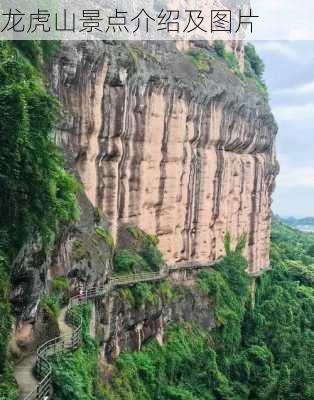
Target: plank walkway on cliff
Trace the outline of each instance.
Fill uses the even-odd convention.
[[[180,263],[163,267],[159,272],[145,272],[136,274],[116,276],[112,277],[104,286],[89,288],[79,295],[70,298],[69,305],[61,310],[58,322],[61,336],[55,338],[46,342],[37,349],[37,353],[25,358],[17,366],[15,372],[15,377],[20,389],[20,398],[26,400],[46,400],[50,399],[52,395],[51,366],[48,360],[49,356],[68,350],[74,350],[81,346],[83,340],[82,327],[82,322],[74,328],[67,323],[67,312],[74,306],[104,296],[111,291],[123,287],[143,282],[151,282],[166,279],[171,273],[182,270],[193,269],[209,268],[220,262],[221,258],[215,261],[210,263],[202,262],[195,263],[189,262]],[[35,378],[33,372],[42,380],[39,383]]]
[[[165,269],[159,272],[134,274],[130,275],[112,277],[107,284],[101,287],[93,287],[86,290],[81,294],[71,298],[68,307],[62,308],[58,321],[61,336],[48,341],[39,347],[36,354],[32,354],[24,359],[16,366],[15,373],[15,377],[20,389],[20,398],[27,400],[46,400],[50,398],[52,394],[51,375],[51,367],[47,358],[54,354],[68,350],[73,350],[79,347],[82,342],[82,324],[74,328],[67,323],[67,312],[74,306],[105,295],[112,290],[125,286],[142,282],[149,282],[161,280],[168,276],[168,271]],[[34,372],[42,380],[39,382],[35,379]]]

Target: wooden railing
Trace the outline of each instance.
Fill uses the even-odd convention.
[[[46,342],[37,349],[37,357],[35,369],[37,375],[41,380],[32,392],[23,399],[25,400],[47,400],[51,398],[52,394],[52,368],[48,360],[49,356],[68,350],[73,350],[81,346],[83,338],[82,329],[82,321],[77,325],[71,334],[60,336]],[[168,277],[170,272],[181,269],[192,268],[208,268],[221,260],[217,261],[209,264],[201,263],[198,265],[188,263],[182,264],[177,267],[173,266],[165,266],[158,272],[145,272],[137,274],[119,276],[115,276],[110,279],[108,283],[101,287],[92,287],[75,296],[70,299],[66,315],[70,315],[69,311],[74,306],[105,295],[116,288],[142,282],[148,282],[157,281]]]
[[[35,367],[37,376],[41,379],[33,391],[23,399],[25,400],[47,400],[51,398],[52,394],[52,369],[48,359],[52,355],[68,350],[74,350],[81,346],[83,340],[82,325],[82,320],[78,326],[74,326],[74,331],[70,334],[60,336],[46,342],[37,349],[37,358]],[[222,257],[212,262],[184,262],[173,265],[163,266],[159,272],[145,272],[137,274],[119,276],[115,276],[110,279],[108,283],[101,287],[94,287],[87,289],[78,295],[71,297],[68,306],[66,315],[70,315],[69,311],[74,306],[103,296],[113,290],[117,288],[143,282],[148,282],[157,281],[168,277],[171,272],[188,269],[192,269],[209,268],[220,262]],[[257,277],[272,267],[268,266],[256,273],[248,273],[253,277]]]
[[[169,265],[165,268],[167,268],[169,272],[174,271],[176,271],[188,269],[195,269],[209,268],[214,266],[222,261],[223,257],[221,257],[211,262],[205,261],[206,262],[194,261],[179,262],[173,265]]]
[[[79,325],[75,327],[72,333],[70,334],[57,337],[46,342],[37,349],[37,357],[35,369],[37,375],[41,380],[32,392],[23,399],[25,400],[46,400],[52,397],[52,381],[51,377],[52,369],[48,360],[49,356],[68,350],[73,350],[81,346],[83,338],[82,329],[82,321],[80,321]],[[136,283],[160,280],[168,276],[168,272],[164,271],[154,273],[143,273],[121,276],[112,277],[107,284],[101,287],[96,287],[90,288],[71,298],[69,302],[67,313],[69,316],[69,310],[74,306],[105,295],[107,293],[116,288]]]

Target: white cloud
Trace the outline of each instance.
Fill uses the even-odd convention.
[[[297,86],[288,88],[286,88],[277,90],[273,92],[273,94],[280,95],[294,95],[298,96],[309,95],[314,95],[314,81]]]
[[[314,124],[314,103],[310,102],[310,103],[298,105],[282,105],[274,106],[272,110],[275,116],[278,121],[294,121],[307,120],[312,119]]]
[[[251,6],[254,11],[260,17],[254,23],[253,35],[249,38],[257,40],[314,40],[314,27],[313,23],[314,3],[313,1],[305,0],[298,0],[297,2],[290,0],[251,0]]]
[[[254,42],[254,44],[258,51],[261,51],[270,52],[280,56],[282,56],[291,60],[300,62],[298,61],[302,60],[302,59],[296,50],[289,45],[289,42],[277,41],[268,41],[264,42]]]
[[[314,167],[310,166],[289,167],[282,165],[280,174],[277,178],[277,182],[278,186],[290,188],[295,187],[303,187],[314,188]]]
[[[299,187],[310,188],[314,188],[314,166],[307,164],[303,164],[297,163],[297,160],[286,153],[279,152],[277,155],[278,160],[280,164],[280,173],[277,180],[278,187],[285,188]]]
[[[311,40],[313,37],[313,28],[311,27],[302,27],[300,24],[299,26],[290,30],[288,36],[289,40]]]

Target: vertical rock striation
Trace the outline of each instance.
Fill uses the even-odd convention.
[[[79,42],[64,44],[52,72],[54,90],[63,105],[64,117],[56,133],[55,141],[74,154],[77,169],[88,197],[94,206],[103,210],[115,236],[121,223],[131,223],[159,236],[161,249],[167,262],[214,260],[223,254],[223,235],[229,230],[235,242],[243,232],[249,237],[246,250],[252,272],[258,271],[268,264],[271,211],[271,195],[277,170],[274,141],[277,129],[267,103],[252,84],[244,83],[229,70],[223,61],[210,57],[209,73],[201,74],[176,47],[174,43],[123,43]]]

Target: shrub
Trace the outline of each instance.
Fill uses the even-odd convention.
[[[235,55],[233,52],[225,52],[225,54],[224,58],[229,68],[233,71],[238,71],[239,69],[239,65]]]
[[[20,40],[14,41],[15,47],[17,47],[26,58],[31,62],[33,66],[40,69],[48,65],[53,57],[56,53],[59,48],[59,41],[36,41],[28,40],[26,41]]]
[[[251,68],[254,72],[257,77],[261,79],[262,79],[264,73],[265,67],[265,66],[262,60],[258,55],[255,48],[252,44],[248,43],[245,46],[245,57],[249,64]]]
[[[17,400],[20,398],[19,393],[18,387],[15,380],[13,371],[13,367],[10,365],[8,365],[3,372],[0,373],[0,399],[7,400]]]
[[[129,225],[126,229],[136,241],[136,245],[133,245],[133,249],[118,249],[114,257],[114,264],[118,273],[128,273],[144,271],[157,271],[164,262],[162,255],[157,246],[159,242],[157,235],[147,234],[138,227]]]
[[[100,208],[96,207],[94,210],[94,219],[97,224],[100,223],[101,220],[103,216],[103,214]]]
[[[177,295],[170,281],[169,280],[165,280],[159,283],[159,291],[161,295],[161,296],[165,302],[173,302],[177,299]]]
[[[210,68],[209,59],[208,55],[205,50],[196,48],[193,48],[188,50],[185,54],[187,58],[192,64],[196,66],[196,67],[200,73],[205,73],[205,74],[210,72]]]
[[[153,305],[157,304],[159,300],[159,296],[158,295],[154,289],[154,285],[153,284],[145,283],[139,283],[132,287],[132,292],[134,300],[134,304],[137,309],[145,303]]]
[[[220,40],[215,40],[214,42],[214,46],[213,46],[216,53],[219,57],[224,58],[225,56],[225,46],[224,41]]]
[[[252,44],[248,43],[245,47],[245,76],[250,79],[254,80],[257,88],[262,95],[266,98],[268,97],[267,87],[263,80],[263,75],[265,67],[263,62],[256,52],[255,48]]]
[[[115,245],[114,240],[112,236],[110,231],[108,229],[101,227],[97,226],[99,227],[96,227],[96,234],[106,242],[110,249],[114,249]]]
[[[310,245],[306,252],[307,255],[311,257],[314,257],[314,244],[313,244],[311,245]]]
[[[0,41],[0,173],[0,213],[1,217],[0,226],[0,300],[0,398],[14,400],[18,398],[18,392],[14,379],[7,348],[12,322],[9,300],[10,280],[8,267],[22,246],[31,237],[40,236],[46,246],[50,243],[60,222],[70,223],[78,217],[78,209],[76,201],[77,183],[73,177],[65,172],[61,155],[55,145],[51,142],[50,137],[58,111],[58,103],[48,92],[41,78],[42,62],[52,46],[46,42],[40,50],[40,42],[20,41],[16,42]],[[54,312],[53,306],[49,301],[46,305],[49,312]]]
[[[147,264],[143,258],[133,250],[125,249],[119,249],[115,254],[113,259],[114,263],[114,268],[115,272],[119,274],[123,274],[134,273],[141,269],[147,270],[149,269]]]
[[[10,252],[15,253],[30,236],[39,233],[46,244],[50,241],[58,223],[74,221],[78,216],[78,209],[76,201],[76,193],[78,189],[78,185],[74,178],[63,169],[63,162],[58,150],[50,140],[50,134],[54,125],[58,110],[57,101],[49,95],[37,72],[23,56],[9,42],[3,41],[0,44],[0,112],[1,116],[0,129],[0,185],[1,189],[0,200],[0,209],[1,219],[0,230],[10,239]]]
[[[82,327],[84,340],[87,341],[89,338],[89,327],[91,315],[91,307],[89,303],[85,303],[71,307],[67,314],[67,320],[75,327],[77,327],[82,321]]]
[[[127,228],[127,230],[132,237],[137,240],[143,240],[144,236],[145,238],[145,233],[139,228],[138,227],[133,225],[129,225]]]
[[[239,68],[239,64],[236,57],[234,53],[225,49],[225,45],[223,41],[221,40],[215,40],[214,43],[213,47],[218,57],[219,57],[225,60],[229,68],[235,73],[240,76],[241,76],[240,70]]]
[[[59,276],[55,278],[54,278],[52,282],[52,290],[58,294],[68,290],[69,288],[69,282],[67,278],[63,276]]]
[[[63,276],[60,276],[53,279],[51,287],[52,287],[52,293],[58,297],[60,304],[64,305],[68,302],[70,294],[69,293],[69,286],[70,288],[69,282],[67,278]]]
[[[93,398],[94,390],[98,374],[98,347],[94,340],[89,335],[89,326],[91,311],[89,304],[84,304],[71,308],[69,318],[75,326],[82,321],[84,342],[81,348],[73,352],[59,353],[51,358],[52,370],[52,377],[54,393],[54,399],[59,400],[89,400]]]
[[[46,314],[55,322],[57,322],[59,316],[61,311],[60,302],[59,296],[46,294],[41,300],[41,307]]]
[[[0,274],[1,278],[0,283],[0,296],[1,300],[0,305],[0,343],[0,374],[3,373],[6,366],[6,362],[7,348],[10,336],[12,323],[10,303],[9,301],[10,295],[10,282],[8,264],[6,257],[0,253]]]
[[[152,270],[158,270],[162,266],[164,262],[162,254],[158,248],[155,243],[156,243],[155,236],[151,236],[145,238],[143,243],[139,252],[140,256],[142,257]]]

